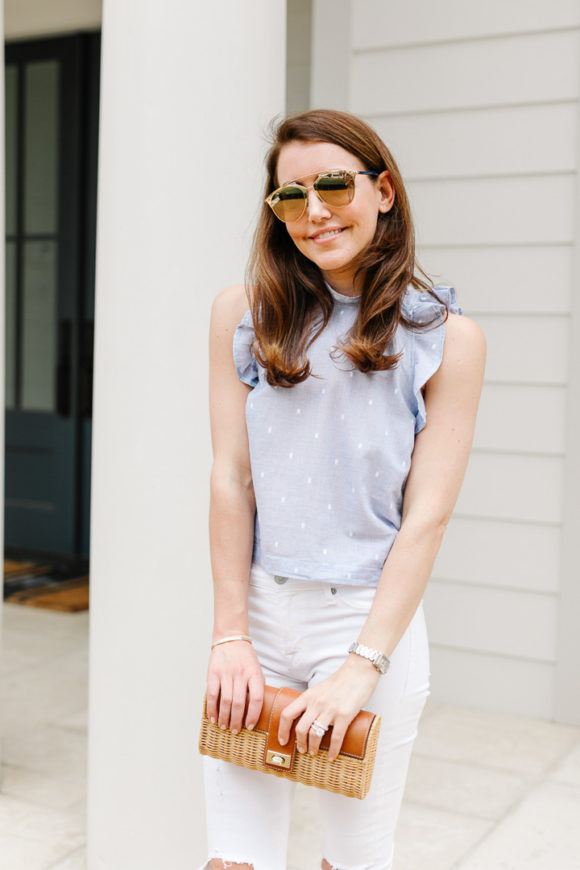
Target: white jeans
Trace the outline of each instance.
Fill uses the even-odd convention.
[[[312,857],[312,870],[319,867],[323,856],[335,870],[392,870],[395,830],[404,791],[410,758],[417,728],[429,691],[429,651],[422,601],[390,659],[392,663],[364,708],[381,714],[382,722],[372,784],[364,801],[316,789],[324,831],[323,855]],[[371,607],[376,589],[276,577],[253,564],[250,575],[249,598],[250,632],[267,684],[304,690],[330,676],[345,661],[349,644],[357,638]],[[204,756],[209,858],[220,858],[226,867],[245,862],[257,870],[285,870],[292,797],[295,783]]]

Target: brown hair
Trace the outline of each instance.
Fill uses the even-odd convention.
[[[388,355],[385,351],[400,322],[411,328],[419,326],[406,319],[402,310],[402,298],[409,286],[427,291],[441,302],[432,290],[433,284],[416,260],[414,231],[409,203],[401,175],[393,156],[376,132],[358,117],[344,112],[319,109],[304,112],[285,119],[272,130],[271,147],[266,158],[267,177],[264,197],[277,187],[276,174],[279,155],[283,146],[294,141],[323,141],[337,144],[360,159],[367,169],[379,173],[388,170],[395,192],[395,200],[389,212],[379,214],[374,239],[360,257],[355,279],[362,284],[362,293],[355,320],[346,343],[340,342],[335,351],[341,352],[362,372],[388,370],[396,366],[400,354]],[[298,250],[282,222],[277,219],[267,204],[263,203],[248,265],[246,286],[251,288],[249,301],[256,338],[254,352],[259,363],[265,367],[267,382],[272,386],[291,387],[312,375],[305,351],[326,326],[335,304],[318,267]],[[322,309],[321,327],[310,336],[312,323]],[[416,269],[426,278],[427,283],[415,275]],[[421,326],[429,326],[435,319]]]

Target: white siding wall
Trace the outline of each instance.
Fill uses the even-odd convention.
[[[349,109],[369,121],[388,143],[407,181],[416,223],[419,261],[436,281],[454,284],[465,313],[480,323],[488,340],[488,365],[472,455],[464,485],[425,596],[431,644],[433,698],[438,701],[550,718],[557,714],[580,721],[578,705],[565,713],[557,695],[558,667],[573,671],[572,662],[558,662],[558,649],[580,656],[578,642],[562,644],[561,586],[571,583],[572,548],[566,547],[567,566],[562,566],[565,489],[569,467],[570,341],[574,299],[578,150],[577,136],[580,51],[580,5],[570,0],[543,3],[526,0],[489,0],[484,4],[462,0],[419,0],[411,4],[373,0],[317,0],[314,8],[312,105],[332,105]],[[326,64],[323,25],[332,11],[348,73],[337,85]]]

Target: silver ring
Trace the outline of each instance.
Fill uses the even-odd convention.
[[[314,726],[322,730],[324,734],[327,731],[329,726],[326,726],[322,724],[319,720],[315,719],[313,722],[311,727]]]
[[[313,723],[310,728],[310,732],[311,731],[318,737],[323,737],[325,733],[325,729],[322,727]]]

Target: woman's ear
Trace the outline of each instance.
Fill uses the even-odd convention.
[[[379,212],[386,213],[391,209],[395,201],[395,189],[388,171],[384,171],[377,177],[377,183],[381,196],[379,204]]]

